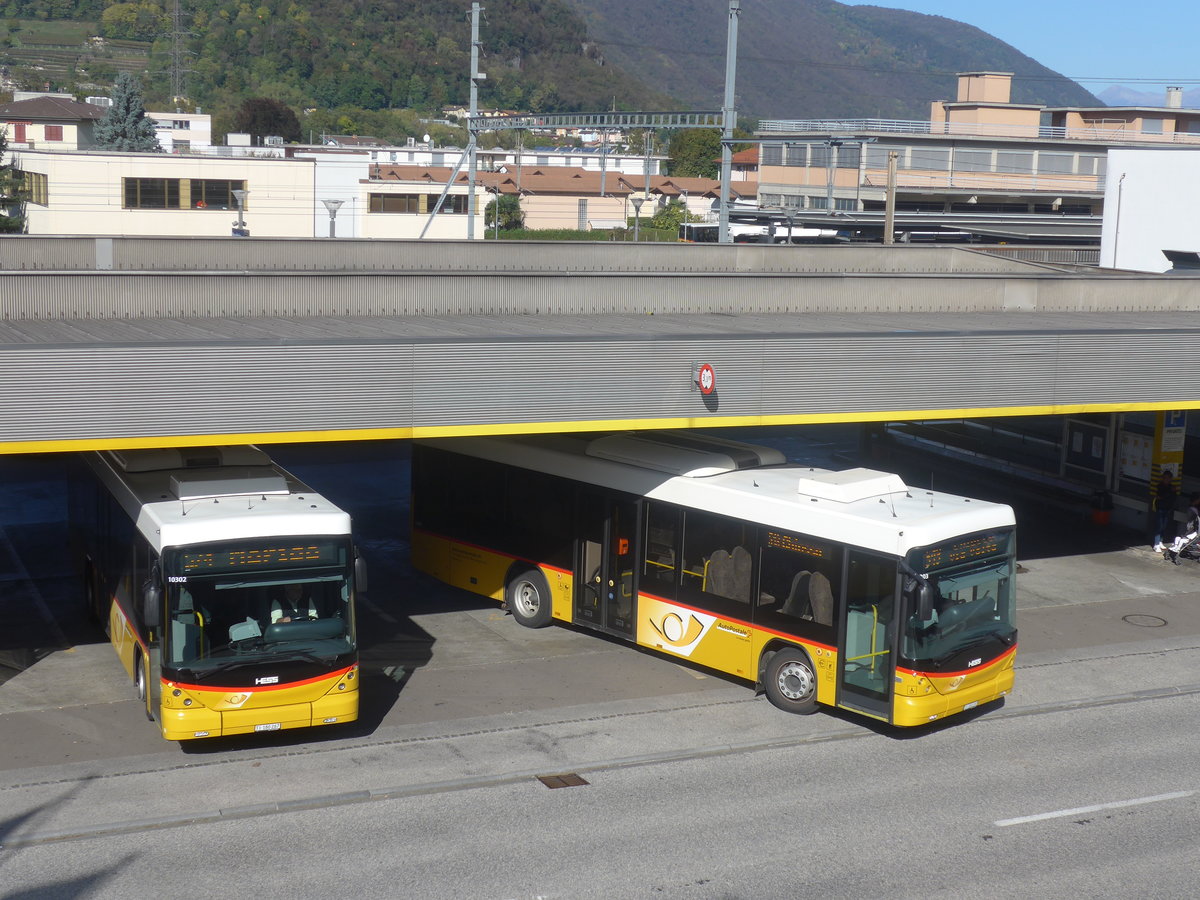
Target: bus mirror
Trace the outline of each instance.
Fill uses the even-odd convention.
[[[354,568],[355,581],[356,591],[366,593],[368,586],[367,571],[365,561],[362,557],[356,556]]]
[[[152,580],[148,580],[143,586],[143,601],[142,616],[145,627],[149,629],[157,628],[160,623],[160,612],[162,600],[162,587]]]
[[[929,581],[922,579],[918,582],[917,590],[917,603],[920,622],[928,622],[932,620],[935,600],[936,596],[936,592],[933,586]]]

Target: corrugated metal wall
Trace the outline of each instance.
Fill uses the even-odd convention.
[[[553,431],[574,423],[765,424],[784,421],[876,420],[965,414],[986,409],[996,414],[1097,405],[1200,406],[1195,385],[1180,376],[1179,362],[1195,354],[1197,330],[1137,332],[1114,344],[1112,333],[826,334],[781,337],[738,335],[701,339],[653,335],[633,340],[570,338],[269,345],[67,346],[0,346],[0,371],[5,372],[6,394],[0,409],[0,444],[157,437],[337,431],[415,429],[434,434],[482,427],[501,432],[543,422]],[[716,368],[717,393],[706,399],[690,383],[694,364],[707,361]]]

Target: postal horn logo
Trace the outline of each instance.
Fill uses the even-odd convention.
[[[654,617],[649,618],[649,623],[662,640],[665,645],[673,650],[688,655],[711,625],[715,617],[697,615],[696,613],[685,613],[687,620],[678,612],[671,611],[660,615],[656,621]]]

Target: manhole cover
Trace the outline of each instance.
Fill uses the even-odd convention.
[[[557,775],[542,775],[537,777],[546,787],[553,789],[567,787],[584,786],[590,783],[576,773],[566,773]]]
[[[1122,617],[1125,622],[1129,624],[1141,627],[1162,627],[1168,624],[1166,620],[1157,616],[1145,614],[1131,614]]]

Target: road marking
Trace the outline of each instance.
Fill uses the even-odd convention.
[[[1165,801],[1186,798],[1194,795],[1195,791],[1188,790],[1146,797],[1049,812],[1014,818],[1001,820],[994,822],[995,827],[1005,827],[1056,818],[1060,818],[1091,813],[1109,809],[1114,809]]]

